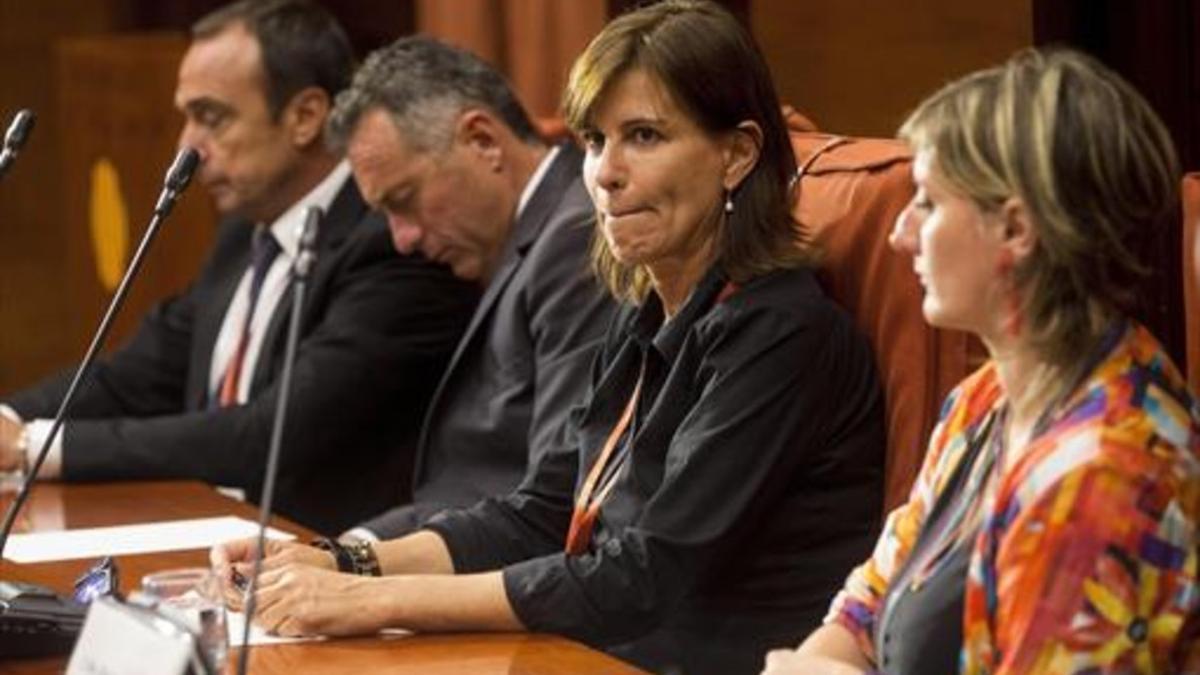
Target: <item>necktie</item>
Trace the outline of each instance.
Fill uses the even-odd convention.
[[[236,404],[242,368],[249,340],[250,330],[257,303],[266,274],[281,249],[279,243],[267,228],[261,226],[256,228],[252,239],[251,278],[248,303],[235,351],[221,380],[217,398],[218,406],[223,407]]]

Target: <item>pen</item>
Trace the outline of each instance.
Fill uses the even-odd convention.
[[[240,591],[244,591],[248,588],[249,579],[234,567],[231,567],[231,583]]]

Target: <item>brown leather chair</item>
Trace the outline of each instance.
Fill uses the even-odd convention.
[[[822,252],[821,279],[830,295],[851,313],[874,349],[885,392],[888,433],[885,506],[888,510],[904,502],[919,467],[943,397],[982,361],[982,350],[977,341],[963,333],[933,329],[925,322],[921,310],[922,294],[908,255],[891,251],[886,240],[896,218],[913,194],[910,151],[904,143],[894,140],[843,137],[817,132],[813,124],[793,110],[784,109],[799,170],[792,215],[811,233]]]
[[[556,117],[535,117],[531,121],[536,132],[545,140],[550,143],[558,143],[570,139],[572,135],[562,118]]]
[[[1186,370],[1188,382],[1193,391],[1200,391],[1200,276],[1196,266],[1199,261],[1195,258],[1197,241],[1200,235],[1200,172],[1193,172],[1185,175],[1182,182],[1183,220],[1183,254],[1184,306],[1186,337]]]

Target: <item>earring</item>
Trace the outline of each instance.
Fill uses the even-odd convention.
[[[724,204],[724,212],[728,215],[734,213],[734,205],[732,197],[732,193],[730,190],[726,190],[726,196]]]

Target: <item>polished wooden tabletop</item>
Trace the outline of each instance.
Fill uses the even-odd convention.
[[[534,634],[469,634],[423,635],[329,640],[311,643],[255,647],[250,660],[250,672],[257,674],[319,674],[378,672],[429,675],[468,673],[475,675],[564,675],[574,673],[636,674],[642,671],[585,646],[560,637]],[[208,486],[193,482],[141,482],[86,485],[39,484],[18,521],[17,531],[45,531],[226,515],[235,515],[257,521],[257,508],[223,497]],[[75,579],[93,560],[78,560],[22,565],[4,559],[0,564],[0,579],[39,583],[66,593]],[[123,556],[117,559],[123,588],[135,588],[142,575],[163,569],[207,564],[207,551],[197,550]],[[0,675],[62,673],[67,659],[9,659],[0,654]],[[285,520],[275,519],[273,526],[306,537],[312,534]],[[12,495],[0,495],[0,507],[6,510]],[[230,665],[236,662],[237,650],[231,652]]]

